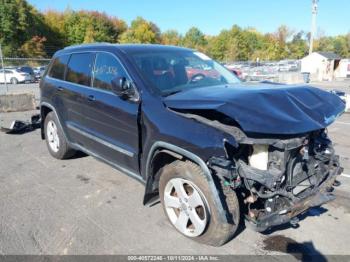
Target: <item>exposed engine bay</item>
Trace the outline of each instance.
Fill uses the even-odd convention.
[[[298,139],[299,143],[294,139],[290,142],[285,140],[285,148],[281,148],[271,145],[240,145],[242,152],[235,160],[237,170],[237,174],[242,180],[247,191],[245,200],[248,212],[246,218],[255,226],[257,230],[262,231],[274,225],[287,222],[300,213],[313,206],[318,206],[334,199],[334,197],[330,192],[336,176],[342,172],[339,163],[339,157],[334,154],[334,150],[325,130],[320,130]]]
[[[311,207],[319,206],[336,198],[331,192],[337,175],[343,173],[339,163],[339,158],[335,153],[332,143],[327,134],[327,130],[323,129],[299,135],[289,135],[273,136],[257,134],[246,134],[230,119],[212,112],[212,115],[195,112],[188,113],[178,112],[188,117],[207,124],[233,135],[238,143],[238,147],[223,141],[226,153],[226,157],[213,157],[208,161],[208,165],[225,184],[240,194],[245,205],[245,216],[247,223],[257,231],[264,231],[273,226],[283,224],[288,222],[295,223],[297,220],[296,216],[302,213]]]

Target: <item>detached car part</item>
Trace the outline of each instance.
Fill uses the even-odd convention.
[[[8,134],[21,134],[29,132],[39,128],[41,128],[41,118],[40,114],[36,114],[38,115],[33,115],[30,122],[16,120],[12,122],[10,128],[1,127],[0,130],[0,131],[5,133]]]

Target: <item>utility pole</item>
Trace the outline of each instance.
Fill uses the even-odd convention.
[[[312,0],[312,21],[310,37],[310,46],[309,53],[310,55],[313,51],[313,48],[314,40],[317,28],[316,29],[316,24],[318,8],[318,4],[319,0]]]
[[[7,93],[8,91],[8,87],[6,77],[4,65],[3,58],[3,56],[1,44],[0,45],[0,56],[2,67],[4,80],[6,91]]]

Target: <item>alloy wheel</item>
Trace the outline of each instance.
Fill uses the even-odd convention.
[[[202,234],[204,231],[208,222],[209,212],[208,203],[203,194],[193,182],[180,178],[174,178],[169,180],[164,191],[164,204],[166,212],[171,222],[180,232],[189,237],[196,237]]]
[[[59,151],[59,149],[60,143],[58,134],[57,127],[54,121],[50,120],[47,124],[47,137],[49,145],[52,151],[56,152],[55,153]]]

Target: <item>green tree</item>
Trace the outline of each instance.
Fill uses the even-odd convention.
[[[16,56],[21,55],[20,49],[23,44],[34,36],[43,36],[43,32],[46,32],[47,28],[45,26],[44,20],[42,15],[29,4],[24,0],[1,0],[0,5],[0,41],[3,47],[3,51],[5,56]]]
[[[349,35],[338,35],[340,36],[330,37],[322,37],[316,40],[315,45],[315,50],[318,51],[331,51],[337,53],[339,56],[346,57],[350,56],[350,48]]]
[[[53,10],[48,10],[43,13],[44,21],[44,22],[49,29],[50,32],[46,34],[45,35],[47,39],[45,46],[46,51],[49,56],[52,56],[53,53],[67,45],[66,37],[67,39],[67,37],[65,29],[65,23],[67,15],[67,9],[65,12],[61,12]]]
[[[193,27],[189,29],[185,35],[182,41],[182,45],[186,47],[197,49],[203,51],[205,48],[207,44],[207,41],[204,34],[197,28],[195,27]]]
[[[44,37],[34,36],[33,38],[27,41],[22,45],[20,49],[22,54],[26,57],[31,57],[42,58],[46,56],[47,55],[45,49],[44,43],[46,42],[46,38]]]
[[[207,52],[210,56],[217,60],[222,61],[227,61],[230,59],[227,59],[226,54],[228,47],[229,36],[229,32],[226,30],[222,30],[219,35],[211,37],[208,41]]]
[[[76,44],[94,42],[117,42],[118,37],[121,32],[121,29],[115,27],[115,24],[111,20],[106,14],[93,11],[81,11],[77,12],[70,12],[65,15],[64,32],[66,35],[66,39],[68,44]]]
[[[292,41],[288,43],[288,48],[290,52],[290,56],[288,57],[295,59],[300,59],[304,57],[307,54],[308,50],[308,44],[305,38],[306,35],[305,34],[302,30],[294,35]]]
[[[274,34],[275,39],[276,39],[278,44],[277,48],[278,50],[277,51],[276,58],[279,59],[283,59],[287,57],[288,57],[289,52],[287,42],[288,38],[289,39],[293,32],[287,26],[283,25],[281,26],[280,26]]]
[[[172,45],[176,46],[180,45],[182,38],[180,34],[175,30],[168,30],[161,34],[161,43],[165,45]]]
[[[131,22],[131,26],[121,35],[120,40],[121,43],[150,43],[148,44],[160,43],[161,39],[161,35],[160,30],[155,24],[142,18],[143,17],[137,17],[136,19]]]
[[[288,58],[299,59],[306,55],[308,50],[309,34],[302,32],[293,33],[287,26],[282,25],[273,33],[262,34],[252,27],[243,29],[235,24],[230,29],[221,31],[218,35],[207,36],[195,27],[190,28],[183,38],[176,30],[169,30],[161,33],[157,25],[140,17],[132,21],[130,27],[122,20],[97,11],[75,11],[68,9],[63,12],[51,10],[41,13],[25,0],[0,0],[0,41],[5,56],[36,56],[41,57],[46,56],[50,57],[56,51],[67,45],[96,42],[149,43],[160,43],[168,45],[180,45],[200,50],[209,54],[214,58],[221,61],[246,60],[278,60]],[[315,41],[315,51],[333,51],[343,57],[350,57],[350,33],[333,37],[320,35]]]
[[[250,60],[258,58],[263,58],[260,56],[266,56],[264,52],[266,51],[265,43],[265,39],[263,35],[258,32],[253,28],[248,28],[244,30],[235,24],[230,30],[223,30],[217,37],[213,37],[209,42],[208,47],[208,52],[216,59],[223,61],[230,62],[236,60]]]

